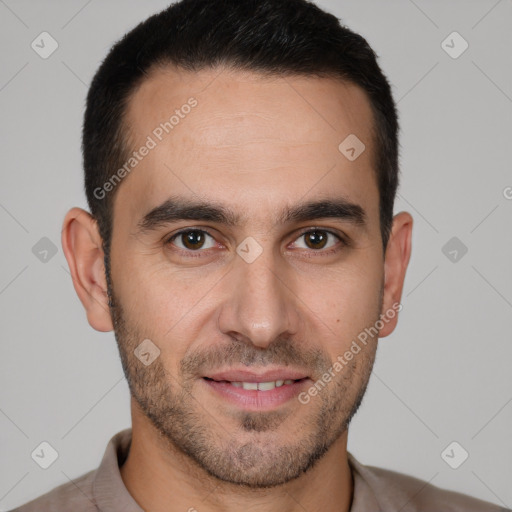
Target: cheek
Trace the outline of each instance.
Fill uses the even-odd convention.
[[[332,314],[337,318],[350,319],[365,318],[368,314],[373,315],[377,307],[381,286],[382,273],[369,265],[365,267],[357,266],[351,266],[331,274],[314,295],[315,299],[326,313]]]
[[[309,289],[306,302],[310,311],[314,311],[315,315],[308,314],[314,323],[312,329],[324,333],[326,340],[330,340],[330,348],[326,347],[332,358],[344,352],[354,339],[366,328],[375,324],[379,317],[380,307],[381,274],[375,266],[367,268],[353,267],[330,275],[328,281],[324,281],[320,287],[313,293]]]
[[[214,284],[186,276],[186,272],[170,272],[168,268],[154,268],[132,273],[129,285],[125,285],[126,296],[124,300],[132,313],[131,317],[138,327],[139,331],[143,330],[145,336],[153,340],[160,350],[166,368],[172,371],[179,363],[195,340],[201,338],[198,334],[208,320],[206,293]]]
[[[181,269],[172,268],[171,264],[166,260],[161,248],[146,252],[138,252],[127,246],[123,256],[123,251],[118,249],[113,260],[112,277],[116,294],[122,298],[123,303],[137,321],[146,326],[150,325],[169,329],[175,321],[188,312],[199,299],[203,284],[198,276]]]

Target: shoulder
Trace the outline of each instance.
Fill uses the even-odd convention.
[[[43,511],[62,512],[72,510],[75,512],[97,512],[98,508],[96,506],[92,491],[92,485],[96,471],[97,470],[93,470],[77,478],[56,487],[43,495],[12,510],[9,512],[39,512]]]
[[[60,512],[96,512],[101,509],[106,510],[106,505],[115,501],[127,510],[140,510],[124,486],[118,466],[123,463],[126,458],[131,442],[131,427],[115,434],[108,443],[99,466],[92,470],[74,479],[64,483],[35,499],[9,512],[39,512],[43,511]]]
[[[350,464],[357,477],[362,478],[371,489],[383,512],[400,509],[405,512],[510,512],[509,509],[454,491],[443,489],[421,479],[387,469],[364,465],[358,462],[353,456],[349,455]]]

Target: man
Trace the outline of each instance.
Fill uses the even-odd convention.
[[[92,327],[100,331],[114,330],[131,395],[132,427],[113,436],[99,468],[17,509],[23,511],[268,511],[374,512],[379,511],[499,511],[497,506],[432,486],[405,475],[360,464],[347,450],[348,424],[362,401],[374,362],[378,339],[389,335],[396,326],[404,279],[411,251],[412,217],[405,211],[392,216],[398,180],[398,122],[390,87],[365,39],[341,26],[337,19],[304,0],[183,0],[139,25],[114,46],[96,74],[88,94],[83,133],[85,185],[91,213],[73,207],[64,220],[62,242],[75,287]]]

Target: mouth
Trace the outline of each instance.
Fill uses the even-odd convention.
[[[313,381],[302,372],[289,370],[285,368],[268,371],[262,374],[253,373],[245,370],[216,373],[215,375],[203,376],[201,380],[206,384],[207,388],[213,393],[215,398],[238,408],[250,411],[260,411],[276,409],[288,403],[294,398]]]
[[[298,379],[283,379],[279,380],[262,382],[244,381],[239,381],[217,380],[208,377],[204,377],[205,380],[210,381],[228,384],[236,388],[240,388],[246,390],[269,391],[284,386],[288,386],[306,379],[306,377]]]

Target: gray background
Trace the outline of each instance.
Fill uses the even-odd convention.
[[[512,1],[328,0],[318,2],[368,39],[380,58],[380,63],[392,83],[401,118],[402,182],[395,211],[408,210],[415,219],[412,258],[406,280],[399,326],[391,336],[381,340],[374,371],[365,400],[350,429],[349,450],[363,463],[394,469],[505,506],[512,507],[512,392],[511,365],[512,271],[512,175],[510,165],[512,106]],[[0,38],[3,56],[0,71],[0,125],[2,145],[0,208],[2,243],[0,275],[0,303],[2,323],[2,356],[0,360],[0,433],[1,451],[0,510],[8,510],[98,466],[110,436],[130,425],[129,394],[112,333],[94,332],[74,291],[60,243],[61,222],[71,206],[87,207],[82,189],[80,134],[87,85],[113,42],[140,21],[167,6],[167,1],[26,1],[0,0]],[[44,471],[31,459],[31,452],[44,440],[59,452],[55,463]],[[48,59],[42,59],[30,46],[43,30],[49,32],[60,46]],[[450,468],[440,454],[454,440],[470,454],[458,469]],[[448,55],[441,43],[456,30],[470,45],[457,59]],[[56,247],[58,253],[41,258],[41,239],[46,236]],[[458,237],[458,260],[454,262],[443,247],[453,237]],[[461,50],[460,40],[447,40],[453,51]],[[461,456],[459,447],[451,455],[452,462]],[[461,257],[461,243],[469,250]]]

